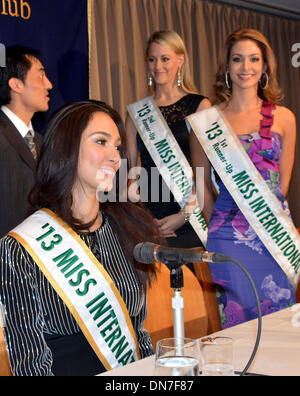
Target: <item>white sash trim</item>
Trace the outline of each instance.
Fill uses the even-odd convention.
[[[139,359],[139,351],[135,333],[125,304],[109,275],[77,234],[52,212],[47,209],[42,209],[31,216],[9,233],[20,242],[27,250],[53,287],[66,304],[92,347],[107,370],[127,364]]]
[[[283,210],[280,202],[268,187],[267,184],[250,159],[235,133],[234,133],[219,109],[215,106],[201,112],[190,115],[188,119],[209,160],[251,226],[255,231],[266,247],[290,280],[295,290],[298,284],[300,263],[300,240],[298,232],[291,220]]]
[[[127,107],[129,113],[134,124],[162,177],[168,187],[174,196],[181,208],[184,208],[192,194],[193,184],[193,172],[181,149],[152,97],[148,97],[140,101],[132,104]],[[197,202],[192,206],[189,201],[189,207],[191,214],[189,221],[205,247],[207,239],[207,226],[200,207]]]

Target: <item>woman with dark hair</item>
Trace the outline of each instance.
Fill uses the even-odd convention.
[[[286,198],[288,192],[294,160],[296,129],[295,115],[288,109],[279,105],[282,98],[282,92],[278,86],[275,55],[267,39],[261,32],[251,29],[240,29],[228,37],[225,44],[222,62],[217,73],[215,86],[216,106],[203,113],[202,136],[197,135],[203,147],[194,142],[193,165],[205,167],[205,206],[203,212],[209,225],[207,249],[227,255],[239,261],[247,268],[254,280],[259,294],[263,314],[271,313],[287,307],[295,303],[296,266],[290,265],[296,252],[298,234],[290,219],[290,215]],[[233,263],[210,265],[216,289],[223,329],[257,317],[256,301],[251,287],[247,279]],[[211,164],[218,173],[217,178],[220,191],[216,202],[213,196],[210,175]],[[219,166],[222,160],[225,166]]]
[[[0,299],[4,308],[5,334],[11,368],[14,376],[85,375],[94,375],[111,368],[126,364],[152,354],[153,350],[149,336],[142,326],[146,315],[146,302],[147,286],[155,273],[154,266],[144,266],[134,260],[133,251],[135,244],[147,240],[160,243],[152,218],[140,205],[122,202],[99,203],[98,193],[109,193],[118,181],[117,176],[123,156],[121,143],[125,132],[119,115],[105,103],[96,101],[84,101],[68,104],[57,111],[47,125],[37,175],[37,184],[31,198],[36,212],[0,241],[1,270],[0,275]]]

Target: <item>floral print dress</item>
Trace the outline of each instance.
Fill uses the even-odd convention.
[[[213,252],[225,254],[237,260],[246,267],[254,281],[260,298],[263,315],[289,307],[295,303],[295,292],[288,278],[267,250],[240,210],[222,182],[218,179],[219,195],[215,203],[209,226],[207,250]],[[215,286],[221,319],[222,327],[227,328],[257,317],[256,299],[248,279],[238,266],[231,262],[222,264],[211,264],[210,268]],[[284,210],[290,215],[287,202],[280,189],[279,176],[279,165],[281,150],[281,138],[279,134],[270,130],[273,124],[273,116],[272,112],[276,106],[265,101],[262,106],[262,117],[260,131],[253,134],[246,134],[238,136],[243,146],[254,164],[265,180],[268,186],[281,203]]]

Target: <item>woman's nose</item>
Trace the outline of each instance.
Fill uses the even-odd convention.
[[[112,148],[110,152],[108,157],[109,161],[115,164],[119,162],[121,159],[120,153],[118,149],[114,148]]]
[[[159,70],[162,64],[162,62],[158,59],[155,64],[155,70]]]
[[[243,62],[243,69],[247,71],[248,69],[249,71],[250,65],[250,61],[247,59],[246,58]]]

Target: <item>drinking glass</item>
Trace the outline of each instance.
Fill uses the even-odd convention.
[[[233,359],[233,346],[234,340],[229,337],[205,337],[200,340],[200,346],[202,365],[202,376],[234,376]]]
[[[155,373],[156,376],[199,376],[199,366],[200,350],[198,341],[188,338],[167,338],[157,342],[156,352]]]

